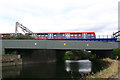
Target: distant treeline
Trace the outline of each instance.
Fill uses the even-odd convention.
[[[12,40],[19,39],[29,39],[36,40],[35,37],[32,37],[28,35],[15,35],[13,36],[7,35],[0,38],[3,39],[8,39]]]
[[[64,56],[64,60],[76,60],[89,59],[101,59],[101,57],[97,57],[97,55],[87,51],[79,50],[70,50],[72,51],[67,51]],[[113,58],[115,59],[119,59],[120,61],[120,48],[115,48],[117,49],[114,49],[112,53],[113,53]]]

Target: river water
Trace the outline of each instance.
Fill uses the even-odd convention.
[[[88,60],[66,60],[62,63],[47,63],[31,64],[19,65],[15,66],[11,66],[3,67],[2,74],[3,80],[7,78],[12,78],[16,79],[21,78],[47,78],[45,79],[50,78],[81,78],[87,76],[89,74],[97,72],[95,71],[100,69],[98,69],[99,67],[94,65],[94,63]]]

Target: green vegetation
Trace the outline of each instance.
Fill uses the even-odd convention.
[[[109,58],[105,58],[107,59],[100,59],[104,62],[110,63],[107,68],[104,69],[99,72],[96,73],[92,75],[87,76],[87,78],[109,78],[107,79],[112,78],[116,77],[116,76],[118,73],[118,61],[117,60],[113,60]],[[105,65],[104,63],[103,65]]]
[[[18,54],[16,53],[18,52],[14,51],[12,52],[11,53],[11,54],[16,55]]]
[[[64,60],[76,60],[87,59],[91,59],[96,58],[96,55],[91,53],[92,52],[89,52],[81,50],[73,50],[71,51],[67,51],[64,56]]]
[[[113,50],[114,57],[120,60],[120,48],[117,48]]]
[[[6,50],[6,53],[5,54],[17,55],[19,53],[15,50]]]
[[[113,60],[109,58],[103,58],[101,59],[97,58],[95,54],[93,54],[90,52],[85,51],[81,50],[77,50],[67,51],[64,56],[64,60],[79,60],[86,59],[90,59],[95,62],[96,65],[100,65],[98,66],[101,67],[100,71],[96,72],[98,73],[89,74],[86,78],[107,78],[107,79],[116,77],[116,76],[118,73],[118,69],[120,69],[120,67],[118,67],[118,60],[115,60],[115,59],[119,59],[120,61],[120,48],[116,48],[118,49],[113,50],[114,58],[116,58]],[[120,62],[119,63],[120,65]]]
[[[35,40],[35,37],[32,37],[28,35],[20,35],[14,36],[16,35],[13,36],[7,35],[1,38],[4,39],[9,39],[13,40],[18,39],[30,39]]]

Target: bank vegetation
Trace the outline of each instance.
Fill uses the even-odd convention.
[[[118,49],[113,50],[113,59],[107,58],[99,58],[95,55],[97,54],[93,54],[90,52],[81,50],[77,50],[67,51],[64,56],[64,60],[81,60],[88,59],[95,63],[95,65],[99,65],[98,66],[103,68],[101,70],[91,74],[86,77],[91,79],[95,78],[93,79],[99,78],[97,79],[101,79],[105,78],[103,79],[115,78],[118,74],[120,70],[120,66],[119,66],[118,66],[118,61],[120,65],[120,61],[119,62],[120,58],[120,48],[116,48]],[[119,67],[119,69],[118,71],[118,67]]]
[[[107,78],[105,79],[114,78],[117,76],[117,75],[119,71],[118,68],[118,60],[113,60],[109,58],[104,58],[106,59],[101,59],[102,62],[104,62],[103,65],[104,67],[106,64],[106,68],[103,68],[103,70],[101,70],[98,72],[92,75],[87,76],[87,78],[96,78],[100,79],[105,78],[103,79]]]

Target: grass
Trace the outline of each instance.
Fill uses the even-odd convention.
[[[99,72],[98,72],[91,76],[88,76],[88,78],[112,78],[116,77],[116,76],[118,73],[118,60],[114,60],[107,58],[105,59],[101,59],[104,61],[110,62],[111,63],[108,68],[104,69]],[[120,70],[120,67],[119,68]]]
[[[118,71],[120,74],[120,59],[118,62]],[[120,76],[119,75],[119,77],[120,77]]]

